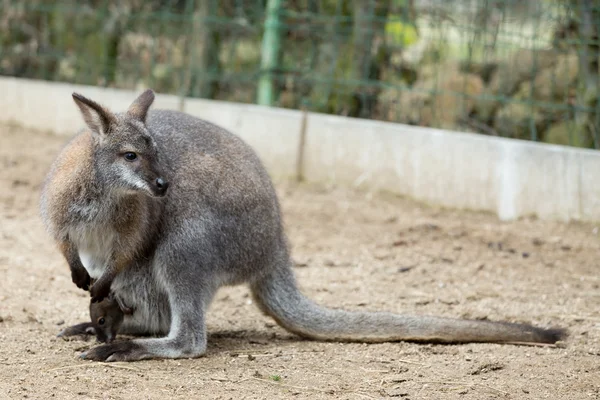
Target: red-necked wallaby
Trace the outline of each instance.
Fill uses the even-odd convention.
[[[393,314],[384,312],[355,312],[323,308],[305,297],[297,288],[277,198],[269,176],[253,150],[235,135],[215,125],[180,112],[161,110],[147,112],[153,100],[153,92],[145,91],[125,113],[116,114],[80,95],[73,95],[88,125],[62,151],[51,169],[43,190],[42,208],[45,221],[68,261],[75,284],[85,288],[91,276],[100,280],[90,288],[97,301],[111,290],[136,312],[125,316],[120,332],[164,335],[156,338],[140,338],[98,346],[83,354],[86,359],[109,361],[163,358],[198,357],[206,352],[205,312],[219,286],[248,283],[259,307],[286,329],[304,337],[322,340],[373,342],[408,340],[442,342],[527,342],[554,343],[565,336],[563,329],[545,329],[522,324]]]
[[[121,299],[110,292],[109,296],[98,302],[91,302],[89,307],[91,322],[82,323],[66,328],[58,334],[58,337],[65,337],[79,335],[96,335],[97,341],[108,343],[112,342],[116,337],[123,324],[125,315],[131,315],[134,310],[123,303]]]
[[[45,185],[42,198],[42,212],[47,225],[71,267],[73,281],[81,288],[88,289],[91,276],[98,279],[90,289],[93,301],[100,301],[109,294],[111,284],[116,275],[139,257],[147,257],[154,249],[154,241],[158,233],[162,202],[158,199],[166,194],[168,183],[163,177],[155,141],[145,125],[147,111],[154,98],[153,91],[146,91],[133,103],[125,114],[117,115],[110,112],[95,102],[77,94],[72,95],[89,128],[85,133],[76,137],[56,161]]]

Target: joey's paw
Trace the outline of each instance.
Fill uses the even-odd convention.
[[[148,358],[147,353],[142,346],[131,341],[124,341],[115,343],[101,345],[93,348],[81,354],[80,358],[87,360],[107,362],[126,361],[134,361]]]
[[[95,282],[90,289],[91,297],[92,297],[91,301],[94,303],[100,302],[109,296],[110,292],[111,282],[107,281],[101,279]]]
[[[57,334],[57,337],[60,337],[64,339],[75,337],[80,338],[84,340],[88,340],[91,337],[96,334],[95,328],[91,322],[85,322],[87,323],[82,323],[68,327],[64,329]]]
[[[91,279],[86,269],[82,267],[76,267],[71,269],[72,280],[78,288],[85,290],[89,289]]]

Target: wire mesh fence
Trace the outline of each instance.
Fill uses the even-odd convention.
[[[26,1],[0,0],[0,74],[5,75],[122,88],[152,87],[159,92],[239,102],[254,103],[478,133],[600,149],[599,55],[600,0],[148,0],[80,0]]]

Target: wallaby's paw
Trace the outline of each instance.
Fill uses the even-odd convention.
[[[93,326],[91,322],[85,322],[87,323],[82,323],[68,327],[59,332],[56,337],[67,338],[78,337],[84,340],[88,340],[91,337],[96,334],[95,328]]]
[[[85,290],[89,289],[91,279],[86,269],[82,267],[76,267],[71,269],[72,280],[78,288]]]
[[[90,289],[91,297],[92,297],[91,301],[94,303],[100,302],[109,296],[110,292],[111,282],[101,278],[94,283]]]
[[[122,342],[114,343],[97,346],[80,355],[81,359],[105,362],[128,361],[135,361],[149,358],[148,354],[144,349],[144,347],[131,341],[124,341]]]

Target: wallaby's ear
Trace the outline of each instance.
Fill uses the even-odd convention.
[[[150,89],[145,91],[132,103],[126,113],[144,123],[145,123],[146,119],[147,113],[155,98],[154,92]]]
[[[117,302],[120,309],[124,314],[129,315],[133,314],[134,309],[131,307],[126,306],[120,297],[116,296],[115,299]]]
[[[115,123],[116,119],[113,113],[97,103],[77,93],[73,93],[72,95],[75,102],[80,109],[83,116],[84,120],[93,133],[100,135],[105,135],[110,132],[111,125]]]

